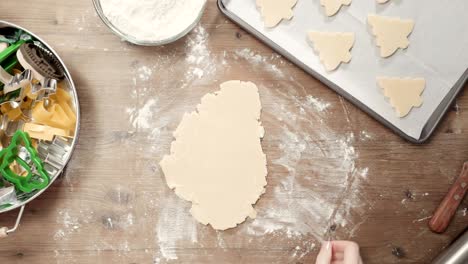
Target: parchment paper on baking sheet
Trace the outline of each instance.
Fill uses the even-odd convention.
[[[294,9],[294,18],[290,21],[282,21],[277,27],[270,29],[265,28],[254,0],[223,0],[224,5],[228,11],[234,14],[285,50],[298,60],[356,98],[386,120],[414,139],[419,139],[425,125],[440,103],[468,68],[468,0],[452,0],[448,1],[430,0],[391,1],[383,6],[372,0],[361,1],[356,0],[348,7],[342,7],[338,14],[332,17],[326,17],[318,0],[299,0]],[[307,39],[307,34],[309,30],[327,31],[356,32],[356,41],[352,51],[353,58],[349,64],[342,64],[338,70],[330,73],[325,71]],[[386,16],[393,16],[415,20],[415,28],[409,38],[410,44],[407,50],[399,50],[389,58],[381,58],[373,36],[367,23],[367,15],[371,13]],[[406,118],[398,118],[387,99],[376,83],[376,76],[405,77],[422,77],[426,79],[426,88],[422,96],[424,101],[420,108],[414,108]]]

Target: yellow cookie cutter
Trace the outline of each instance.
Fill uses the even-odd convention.
[[[72,99],[70,95],[65,90],[61,88],[57,88],[56,93],[41,101],[35,103],[32,109],[32,118],[35,123],[41,124],[74,132],[75,128],[76,120],[76,115],[73,110],[72,105]]]
[[[67,138],[71,137],[69,130],[65,130],[58,128],[51,127],[43,125],[36,124],[30,123],[25,123],[23,127],[23,131],[28,133],[29,135],[32,139],[36,139],[48,141],[52,141],[53,140],[55,136],[59,136]]]
[[[12,104],[4,104],[0,106],[0,110],[2,114],[6,115],[8,118],[8,120],[14,121],[19,120],[22,116],[23,113],[22,112],[20,107],[13,108],[11,105]]]

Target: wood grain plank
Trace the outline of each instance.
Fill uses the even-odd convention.
[[[82,129],[77,149],[65,175],[36,200],[28,204],[19,231],[6,239],[0,241],[0,263],[313,263],[326,227],[329,212],[335,211],[346,219],[337,228],[335,238],[356,240],[361,246],[365,263],[427,263],[467,226],[466,210],[468,204],[465,198],[447,233],[439,235],[429,232],[427,226],[428,218],[447,191],[468,155],[468,96],[462,93],[429,142],[419,147],[406,142],[316,80],[299,69],[229,21],[218,11],[214,0],[210,0],[199,29],[207,33],[194,32],[173,44],[162,47],[137,47],[121,41],[104,27],[94,12],[91,0],[0,1],[0,18],[26,27],[51,44],[63,58],[75,79],[82,110]],[[192,111],[205,93],[217,90],[220,83],[231,79],[252,80],[259,86],[263,107],[262,120],[267,132],[262,144],[268,159],[269,176],[266,192],[256,206],[259,213],[259,220],[248,220],[238,228],[222,232],[191,222],[188,204],[178,199],[166,186],[157,162],[169,151],[173,131],[186,111]],[[11,225],[15,217],[15,211],[0,215],[0,225]],[[310,96],[330,105],[323,111],[317,111],[310,102]],[[290,214],[291,222],[281,223],[271,215],[277,208],[282,208],[281,219]],[[144,65],[154,72],[147,80],[140,79],[139,72]],[[203,62],[197,66],[186,62],[189,54],[199,56]],[[202,69],[205,75],[199,79],[190,74],[196,66]],[[139,111],[153,101],[150,117]],[[192,50],[197,41],[203,43],[201,52]],[[246,52],[264,61],[258,62],[244,56]],[[396,257],[396,249],[404,254]]]

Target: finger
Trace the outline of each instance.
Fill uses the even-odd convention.
[[[344,252],[332,252],[332,261],[337,260],[343,260],[344,258]]]
[[[333,261],[329,263],[331,264],[344,264],[343,260],[336,260],[338,261]]]
[[[359,264],[360,259],[359,248],[358,244],[353,242],[350,242],[346,247],[344,253],[344,264]]]
[[[333,248],[334,252],[344,252],[346,248],[352,244],[356,244],[354,242],[348,241],[332,241]]]
[[[332,247],[327,244],[330,242],[325,241],[322,245],[322,246],[316,260],[316,264],[328,264],[331,262],[332,254]]]

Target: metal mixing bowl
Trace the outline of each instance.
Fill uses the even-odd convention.
[[[188,27],[183,31],[173,37],[166,39],[158,41],[149,41],[139,40],[134,37],[123,32],[117,27],[110,22],[104,14],[101,4],[100,0],[92,0],[96,11],[100,18],[103,22],[114,34],[127,41],[134,44],[144,46],[159,46],[171,43],[183,37],[189,33],[196,26],[200,20],[205,10],[207,1],[205,1],[195,21]]]

